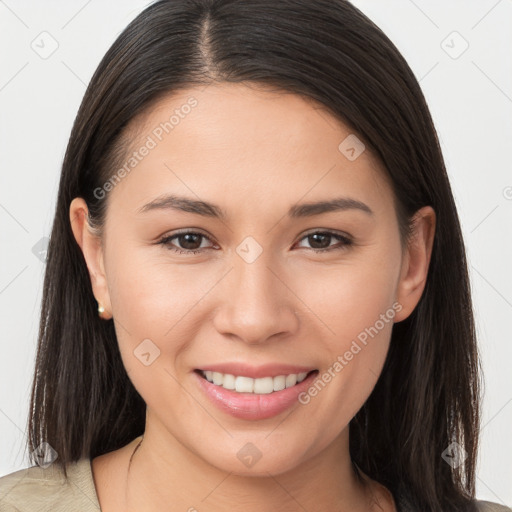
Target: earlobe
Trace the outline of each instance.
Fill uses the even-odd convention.
[[[420,300],[425,287],[431,258],[434,238],[435,234],[436,216],[434,211],[431,206],[426,206],[417,211],[414,216],[411,236],[405,251],[399,280],[397,288],[396,299],[402,306],[401,311],[395,315],[395,322],[401,321],[407,318],[415,308]]]
[[[72,200],[69,212],[71,227],[74,237],[83,254],[88,270],[94,295],[98,303],[98,313],[101,318],[108,319],[112,317],[110,300],[103,258],[103,252],[101,242],[101,238],[93,232],[88,222],[88,206],[83,198],[77,197]],[[100,305],[103,310],[101,312]]]

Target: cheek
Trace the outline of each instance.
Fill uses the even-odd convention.
[[[318,340],[323,352],[322,363],[329,374],[325,376],[325,381],[336,382],[333,387],[343,394],[345,399],[353,397],[357,403],[368,390],[368,386],[372,386],[380,372],[386,357],[394,319],[396,311],[393,307],[393,287],[390,280],[385,278],[380,273],[371,274],[355,268],[346,268],[338,281],[332,280],[309,288],[307,299],[308,303],[314,304],[315,312],[321,320],[317,327],[323,334]]]
[[[319,268],[313,273],[309,273],[307,280],[294,278],[294,292],[301,298],[316,318],[317,328],[322,333],[322,338],[332,340],[333,348],[343,349],[347,342],[358,336],[366,328],[373,326],[386,311],[391,308],[395,297],[396,280],[398,273],[398,268],[396,264],[391,264],[388,268],[383,264],[375,264],[371,262],[358,262],[354,261],[349,264]]]
[[[173,397],[181,396],[179,384],[172,377],[177,369],[175,365],[180,354],[196,336],[196,324],[187,322],[191,309],[197,315],[201,310],[197,305],[212,285],[211,278],[206,281],[193,272],[193,266],[179,266],[165,263],[161,257],[157,263],[148,254],[147,250],[124,250],[119,244],[119,249],[110,251],[111,261],[116,263],[110,266],[108,276],[112,307],[119,347],[124,366],[134,386],[146,402],[156,407],[165,407],[165,402]],[[181,402],[174,397],[175,409],[183,408]]]
[[[327,268],[316,274],[300,292],[319,320],[316,327],[317,331],[323,333],[317,340],[322,354],[322,367],[318,377],[303,398],[304,406],[314,408],[316,417],[329,418],[326,436],[334,436],[349,423],[371,393],[379,377],[387,355],[394,319],[400,306],[395,303],[394,295],[400,260],[399,254],[383,251],[377,256],[377,251],[370,257],[342,266]]]
[[[203,279],[202,274],[194,270],[193,266],[172,264],[159,254],[160,248],[154,249],[133,250],[125,252],[113,250],[110,255],[114,264],[108,276],[113,314],[126,328],[130,333],[161,339],[172,328],[174,323],[186,313],[207,291],[211,284],[211,273]]]
[[[317,378],[299,400],[309,412],[304,415],[305,423],[319,424],[316,442],[312,445],[318,450],[324,448],[344,430],[369,397],[380,375],[387,356],[395,312],[386,293],[357,294],[348,296],[331,311],[331,317],[327,316],[327,321],[334,332],[321,338],[322,344],[318,351],[322,354],[322,365]],[[326,313],[329,304],[321,311]]]
[[[116,333],[124,365],[139,393],[146,399],[155,395],[155,389],[162,389],[163,384],[177,392],[178,388],[174,389],[175,381],[163,370],[168,369],[172,374],[180,371],[180,362],[184,353],[199,336],[199,331],[207,320],[206,302],[205,298],[221,277],[211,266],[181,265],[169,262],[164,255],[149,255],[148,249],[125,251],[118,245],[119,249],[113,249],[110,254],[112,264],[108,277],[113,315],[115,319]],[[145,366],[148,361],[151,365]]]

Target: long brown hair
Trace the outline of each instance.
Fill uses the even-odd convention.
[[[392,183],[402,239],[406,238],[412,215],[420,208],[430,204],[437,214],[437,228],[426,286],[418,306],[407,319],[394,325],[389,352],[381,375],[371,395],[350,423],[350,453],[354,465],[404,499],[415,511],[471,511],[474,498],[480,399],[479,363],[464,244],[456,208],[435,129],[421,89],[406,61],[384,33],[347,0],[161,0],[150,5],[122,32],[102,60],[87,89],[73,126],[62,169],[55,216],[48,250],[37,355],[29,418],[29,451],[46,441],[58,452],[57,464],[66,465],[83,457],[93,457],[120,448],[145,431],[145,403],[131,383],[122,362],[112,321],[100,320],[84,258],[72,234],[69,218],[70,201],[75,197],[85,198],[93,224],[102,226],[108,201],[94,193],[112,175],[128,146],[123,136],[128,124],[162,97],[191,85],[224,82],[256,83],[313,98],[349,126],[380,160]],[[454,442],[468,455],[461,465],[448,464],[441,455]]]

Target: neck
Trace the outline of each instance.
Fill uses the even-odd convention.
[[[153,428],[151,423],[146,425],[145,434],[131,443],[134,447],[126,468],[123,510],[140,512],[158,510],[168,512],[181,511],[196,512],[206,508],[210,512],[217,512],[236,509],[242,504],[246,512],[274,511],[285,512],[295,512],[299,510],[332,510],[338,512],[355,512],[372,510],[378,488],[365,476],[360,480],[353,469],[348,450],[348,426],[334,442],[322,451],[290,471],[277,474],[266,473],[262,476],[247,476],[223,471],[199,457],[180,443],[164,428]]]

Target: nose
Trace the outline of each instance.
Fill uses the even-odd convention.
[[[234,266],[217,290],[217,299],[218,305],[214,319],[214,325],[218,332],[233,339],[237,339],[249,344],[256,344],[263,343],[270,339],[274,340],[292,335],[297,331],[299,322],[296,312],[298,299],[288,287],[289,274],[274,264],[271,268],[264,252],[255,262],[248,263],[242,259],[237,260],[235,255]]]

